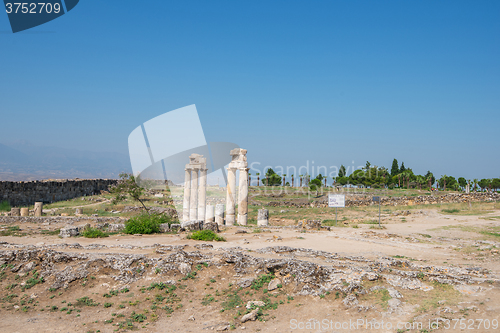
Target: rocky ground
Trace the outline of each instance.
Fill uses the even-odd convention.
[[[383,215],[383,230],[370,223],[362,224],[363,214],[359,214],[360,222],[347,227],[316,228],[313,222],[302,227],[279,220],[283,226],[257,227],[231,227],[221,230],[227,242],[204,242],[186,239],[186,233],[134,236],[117,233],[106,238],[90,239],[81,237],[59,238],[58,233],[60,228],[89,224],[96,226],[107,221],[97,218],[50,217],[44,218],[4,218],[0,233],[0,332],[106,332],[132,330],[159,332],[247,331],[296,332],[458,332],[462,331],[491,332],[499,331],[500,309],[500,271],[499,210],[495,209],[476,215],[445,214],[432,206],[423,210],[402,210]]]

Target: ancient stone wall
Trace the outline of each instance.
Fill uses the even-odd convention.
[[[492,193],[482,192],[477,193],[463,194],[452,193],[441,195],[406,196],[400,197],[381,197],[381,206],[400,206],[423,205],[429,204],[456,203],[490,201],[500,201],[500,194],[495,192]],[[312,202],[275,201],[267,203],[267,206],[276,207],[328,207],[328,198],[326,196]],[[372,197],[360,197],[347,194],[345,202],[346,207],[378,205],[372,201]]]
[[[71,199],[73,198],[98,194],[102,191],[107,191],[111,185],[115,185],[118,180],[110,179],[78,179],[76,180],[34,181],[18,182],[0,181],[0,201],[8,201],[12,207],[31,205],[38,201],[49,203]]]

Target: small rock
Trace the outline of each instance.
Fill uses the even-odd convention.
[[[255,321],[257,318],[258,310],[256,309],[245,315],[241,318],[241,322],[243,323],[250,320]]]
[[[392,287],[387,288],[388,291],[390,296],[393,298],[403,298],[403,295],[398,291],[394,288]]]
[[[187,319],[190,321],[195,321],[195,319],[194,315],[192,315]]]
[[[246,304],[246,308],[249,309],[253,308],[252,307],[252,305],[259,307],[262,307],[266,304],[262,301],[250,301]]]
[[[278,288],[278,284],[279,285],[281,284],[281,280],[277,278],[276,278],[272,280],[271,280],[268,285],[268,291],[270,291],[274,290]]]
[[[229,329],[231,327],[228,325],[220,325],[222,326],[218,326],[216,329],[216,331],[225,331]]]
[[[191,266],[189,264],[185,263],[181,263],[179,266],[179,270],[181,273],[186,275],[190,273],[191,271]]]
[[[244,279],[237,282],[237,285],[242,288],[246,288],[251,286],[254,279],[252,278],[247,278],[249,279]]]
[[[379,275],[373,272],[368,272],[365,276],[369,281],[373,281],[378,279]]]
[[[350,307],[358,305],[359,301],[357,299],[354,295],[348,295],[343,301],[343,302],[346,307]]]

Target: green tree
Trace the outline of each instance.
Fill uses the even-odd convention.
[[[456,186],[458,186],[458,183],[455,178],[451,176],[443,175],[438,181],[439,186],[443,188],[443,190],[450,189],[456,189]]]
[[[321,176],[322,177],[320,174],[319,176],[309,182],[309,187],[310,191],[316,191],[316,196],[319,196],[319,191],[322,185],[322,178],[317,178]]]
[[[428,183],[429,189],[433,186],[431,185],[434,184],[436,180],[432,172],[428,171],[427,172],[425,176],[424,176],[426,179]]]
[[[496,190],[497,192],[500,187],[500,178],[493,178],[491,181],[491,187]]]
[[[422,185],[425,185],[426,181],[425,177],[421,175],[417,175],[416,177],[416,181],[418,184],[420,189],[422,189]]]
[[[341,166],[338,173],[338,177],[346,177],[346,169],[344,165],[341,165]]]
[[[478,184],[482,189],[484,191],[490,186],[491,182],[491,180],[489,179],[481,179],[478,183]]]
[[[463,188],[465,188],[467,184],[467,180],[463,177],[459,177],[458,180],[458,184]]]
[[[126,173],[122,173],[119,175],[120,179],[118,181],[117,185],[110,188],[110,193],[114,196],[113,200],[113,204],[117,204],[117,203],[122,201],[129,197],[136,201],[140,202],[145,210],[149,213],[149,210],[146,206],[141,198],[144,193],[144,188],[138,185],[140,181],[139,177],[136,177],[131,174]]]
[[[476,179],[473,179],[473,187],[474,191],[477,191],[478,181],[480,180]]]
[[[392,163],[391,172],[391,176],[394,176],[398,174],[399,172],[399,168],[397,159],[394,159]]]
[[[402,172],[406,171],[406,169],[404,165],[404,162],[402,162],[401,167],[399,171],[400,173],[404,173]]]
[[[278,186],[282,184],[282,180],[280,176],[274,172],[275,171],[271,168],[270,168],[266,171],[265,177],[263,180],[264,183],[264,179],[267,186]]]

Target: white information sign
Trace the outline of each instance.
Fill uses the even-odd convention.
[[[329,207],[337,207],[341,208],[345,207],[345,195],[341,194],[329,194],[328,199]]]

